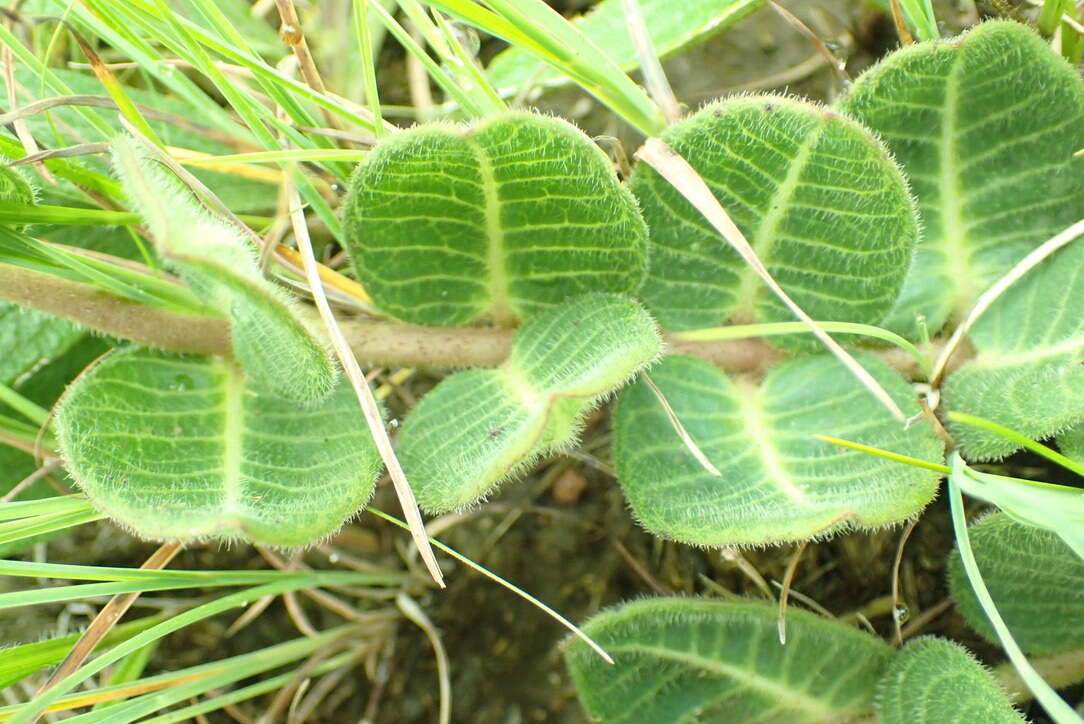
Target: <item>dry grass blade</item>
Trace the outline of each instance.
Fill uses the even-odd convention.
[[[43,462],[43,465],[18,483],[13,488],[0,498],[0,503],[7,503],[14,499],[37,481],[46,476],[61,466],[61,460],[58,458],[51,458]]]
[[[652,167],[688,200],[730,244],[771,290],[813,333],[899,422],[905,422],[906,417],[896,403],[871,375],[803,310],[786,293],[771,276],[744,235],[720,204],[703,179],[688,162],[664,142],[657,138],[650,138],[635,155]]]
[[[690,436],[673,409],[660,390],[647,373],[642,373],[641,378],[653,392],[663,408],[672,426],[685,446],[699,463],[713,476],[722,477],[722,473],[716,468]]]
[[[350,347],[335,319],[323,289],[304,217],[300,198],[292,182],[287,179],[291,218],[295,237],[301,253],[305,271],[316,305],[328,332],[337,355],[358,397],[368,426],[393,483],[413,539],[430,574],[439,587],[444,588],[443,577],[425,531],[423,520],[412,491],[396,456],[380,415],[378,404]]]
[[[10,47],[6,46],[0,52],[0,61],[3,65],[3,73],[7,90],[7,98],[9,106],[13,108],[17,105],[16,88],[14,73],[14,60],[13,53]],[[39,148],[25,120],[18,119],[13,122],[14,130],[28,157],[38,156]],[[55,184],[56,180],[42,163],[38,163],[38,170],[44,179],[50,183]]]
[[[817,35],[814,31],[801,20],[776,2],[770,2],[772,8],[809,41],[820,56],[824,58],[833,69],[842,83],[847,84],[851,79],[845,68],[845,63],[838,58]]]
[[[415,601],[404,593],[400,593],[396,598],[396,604],[404,616],[421,628],[429,640],[433,648],[436,661],[439,691],[439,705],[438,724],[449,724],[451,720],[451,713],[452,695],[450,681],[448,656],[436,628]]]
[[[917,524],[918,518],[909,521],[899,541],[893,564],[891,597],[893,606],[892,616],[898,645],[902,645],[903,641],[902,628],[902,618],[900,614],[900,569],[906,544]]]
[[[903,12],[898,0],[891,0],[891,6],[892,14],[898,36],[903,46],[907,46],[914,43],[914,39],[907,27]]]
[[[40,695],[77,670],[136,600],[141,593],[117,594],[102,608],[62,662],[37,692]],[[140,568],[144,570],[155,570],[164,568],[183,548],[182,544],[174,542],[162,544],[143,564]],[[32,720],[31,724],[40,718],[40,713]]]
[[[58,149],[49,149],[33,153],[11,162],[9,166],[18,166],[38,163],[45,160],[56,158],[65,158],[105,153],[111,149],[111,144],[107,142],[89,142]]]
[[[646,86],[651,96],[658,106],[667,122],[671,124],[678,122],[682,116],[682,111],[656,52],[647,28],[638,0],[621,0],[630,36],[635,47]]]
[[[793,581],[798,565],[809,541],[803,541],[792,555],[788,563],[780,589],[779,610],[777,624],[779,640],[781,645],[786,645],[786,611]]]
[[[1027,255],[980,296],[965,320],[956,328],[936,361],[930,381],[931,387],[937,389],[945,374],[949,361],[972,326],[1006,290],[1042,261],[1060,249],[1084,234],[1084,218],[1046,241]]]

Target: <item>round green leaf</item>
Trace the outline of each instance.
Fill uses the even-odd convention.
[[[337,531],[371,496],[381,461],[361,419],[361,412],[351,386],[342,382],[324,402],[304,407],[256,388],[226,361],[169,355],[130,347],[106,357],[75,381],[60,403],[56,423],[60,449],[69,473],[98,509],[139,536],[153,540],[242,539],[274,546],[306,546]]]
[[[631,194],[617,182],[610,160],[581,132],[563,120],[524,113],[515,113],[486,120],[469,129],[447,125],[423,126],[397,134],[378,145],[356,171],[344,209],[345,242],[359,278],[379,307],[403,321],[429,325],[462,325],[485,316],[507,325],[588,292],[632,293],[640,286],[645,270],[646,231]]]
[[[963,647],[953,642],[935,637],[921,637],[910,642],[897,653],[879,685],[876,703],[878,721],[882,724],[941,724],[948,722],[994,724],[1018,724],[1026,720],[1013,708],[989,672]]]
[[[471,504],[544,455],[574,442],[584,413],[660,354],[662,344],[653,321],[635,302],[615,295],[590,295],[530,318],[516,334],[511,357],[496,370],[473,370],[450,375],[425,396],[406,418],[398,437],[398,455],[421,507],[429,512],[444,512]]]
[[[615,659],[611,666],[579,639],[572,642],[565,656],[583,707],[594,722],[645,724],[684,722],[815,722],[840,721],[871,713],[874,688],[891,655],[891,649],[877,638],[841,624],[792,607],[786,615],[787,644],[779,643],[777,606],[759,602],[729,602],[675,598],[639,600],[594,616],[582,630]]]
[[[1034,247],[1084,216],[1084,159],[1072,157],[1084,144],[1084,86],[1074,70],[1030,28],[1013,22],[987,22],[956,39],[915,44],[893,54],[859,78],[839,107],[880,135],[905,170],[917,198],[925,232],[900,297],[886,324],[914,338],[920,334],[920,315],[932,335],[952,317],[963,317],[980,293]]]
[[[1084,563],[1056,533],[1016,522],[1006,513],[994,513],[969,526],[969,534],[974,554],[987,587],[1001,615],[1022,650],[1035,654],[1052,654],[1084,645],[1084,590],[1080,587],[1084,576]],[[980,605],[967,578],[958,552],[954,551],[949,561],[949,586],[957,608],[973,629],[992,642],[998,643],[998,637]]]
[[[969,336],[978,354],[947,378],[943,389],[943,404],[948,409],[984,417],[1034,439],[1043,439],[1072,426],[1084,416],[1084,287],[1084,243],[1077,242],[1051,256],[1008,289],[975,324]],[[947,426],[964,455],[973,461],[1002,458],[1020,448],[1017,443],[980,428],[950,421]]]
[[[784,97],[750,96],[714,103],[666,131],[662,137],[697,170],[750,242],[770,273],[799,305],[816,320],[878,323],[896,300],[919,229],[914,206],[901,173],[881,144],[861,126],[827,109]],[[631,182],[650,230],[650,269],[640,295],[666,329],[688,329],[720,326],[732,318],[743,321],[792,321],[793,315],[692,205],[649,166],[639,164]],[[787,337],[787,345],[800,345],[799,337]]]
[[[910,518],[933,499],[939,474],[833,446],[811,437],[815,434],[829,435],[926,460],[941,462],[943,445],[926,422],[904,430],[833,356],[797,358],[774,367],[760,386],[741,380],[732,380],[706,360],[673,355],[649,373],[694,442],[723,475],[714,477],[695,459],[677,433],[653,391],[640,381],[622,392],[615,413],[614,457],[618,478],[637,520],[654,535],[700,545],[751,545],[806,539],[853,527],[873,528]],[[858,358],[908,415],[919,412],[911,389],[896,372],[869,357]]]

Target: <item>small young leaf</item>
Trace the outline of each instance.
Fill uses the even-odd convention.
[[[772,275],[794,300],[815,319],[877,324],[896,300],[918,232],[916,211],[901,173],[882,145],[861,126],[827,109],[783,97],[753,95],[715,103],[669,129],[661,137],[697,170],[746,236]],[[791,321],[794,315],[761,283],[755,273],[679,192],[648,166],[640,164],[630,185],[641,203],[650,232],[649,273],[640,295],[663,327],[679,330],[720,326],[734,317],[744,322]],[[807,347],[817,343],[804,336],[779,338],[785,345]]]
[[[985,724],[1011,724],[1026,721],[1011,705],[989,672],[963,647],[953,642],[930,636],[912,640],[895,655],[878,687],[876,706],[878,721],[882,724],[914,724],[918,722],[981,722]]]
[[[622,392],[615,412],[614,457],[620,483],[638,521],[654,535],[700,545],[753,545],[807,539],[852,527],[872,528],[904,520],[922,509],[935,495],[939,474],[851,451],[842,451],[813,438],[814,433],[831,435],[926,460],[941,462],[943,445],[925,422],[905,430],[866,393],[835,358],[826,355],[786,361],[771,370],[760,387],[731,379],[707,361],[681,356],[669,357],[650,374],[695,443],[723,475],[711,475],[689,454],[652,390],[640,382]],[[912,391],[898,374],[867,356],[858,359],[908,414],[919,412]]]
[[[678,7],[668,0],[638,0],[655,51],[662,59],[693,45],[702,42],[727,29],[766,4],[766,0],[686,0]],[[620,0],[602,0],[583,16],[572,20],[573,25],[624,70],[631,71],[639,67],[640,59],[625,22],[625,14]],[[513,46],[501,52],[489,63],[488,74],[492,83],[504,91],[517,92],[528,86],[556,87],[571,84],[572,80],[521,47]]]
[[[398,438],[398,456],[423,510],[439,513],[469,505],[493,490],[502,480],[525,468],[543,454],[569,445],[576,438],[582,416],[607,394],[660,355],[662,343],[652,319],[635,303],[616,295],[590,295],[530,318],[516,334],[511,357],[496,370],[472,370],[451,375],[425,396],[405,420]]]
[[[1073,425],[1084,416],[1084,300],[1084,243],[1076,242],[1051,256],[1013,285],[977,320],[969,337],[979,353],[947,378],[943,390],[943,403],[948,409],[980,416],[1009,427],[1033,439],[1043,439]],[[1019,448],[1018,443],[980,428],[951,421],[946,425],[967,459],[986,460],[1004,457]]]
[[[839,107],[880,135],[904,168],[917,198],[925,233],[899,299],[885,325],[912,338],[920,337],[920,315],[932,335],[952,317],[963,317],[979,294],[1031,250],[1084,215],[1084,159],[1072,157],[1084,144],[1084,86],[1074,70],[1028,27],[1013,22],[987,22],[953,40],[921,43],[903,49],[860,77]]]
[[[372,493],[381,461],[370,437],[359,421],[362,414],[350,385],[341,383],[324,402],[302,406],[257,388],[227,361],[169,355],[137,347],[111,354],[81,376],[60,401],[56,422],[57,437],[68,471],[95,507],[141,537],[157,540],[244,539],[275,546],[303,546],[328,536],[359,510]]]
[[[1004,512],[986,516],[969,527],[972,548],[986,584],[1002,616],[1021,648],[1029,654],[1052,654],[1084,645],[1084,592],[1079,584],[1084,578],[1084,561],[1054,532],[1017,522]],[[998,643],[997,635],[976,598],[964,571],[958,551],[954,551],[949,561],[949,586],[957,609],[973,629],[992,642]]]
[[[619,184],[608,159],[581,131],[558,119],[519,112],[489,119],[470,129],[444,125],[419,127],[393,136],[378,145],[356,171],[344,209],[346,243],[359,278],[378,306],[403,321],[429,325],[462,325],[486,316],[507,325],[588,292],[632,293],[640,286],[645,272],[646,230],[630,193]]]
[[[659,722],[813,722],[840,721],[871,713],[875,686],[891,656],[891,649],[875,637],[793,607],[787,614],[787,644],[781,645],[777,636],[778,607],[762,602],[724,602],[698,599],[660,598],[637,601],[596,615],[584,625],[584,631],[615,659],[615,665],[607,664],[579,640],[572,643],[565,656],[581,701],[591,719],[609,724]]]
[[[263,277],[254,254],[239,232],[197,205],[190,193],[149,159],[133,141],[120,138],[114,144],[114,162],[130,199],[147,221],[150,232],[165,259],[206,303],[231,320],[231,337],[235,356],[253,381],[278,396],[302,403],[323,400],[334,388],[338,372],[326,347],[319,339],[315,328],[307,326],[301,317],[298,303],[283,290]]]

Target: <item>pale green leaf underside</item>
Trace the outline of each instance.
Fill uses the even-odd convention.
[[[899,169],[876,139],[859,125],[827,109],[784,97],[750,96],[714,103],[666,131],[662,137],[699,172],[778,282],[798,304],[816,320],[878,323],[894,302],[919,233],[915,209]],[[649,273],[640,295],[665,328],[688,329],[720,326],[732,318],[742,321],[792,321],[793,315],[692,205],[650,167],[640,163],[631,182],[650,230]],[[791,345],[816,343],[798,336],[784,339]]]
[[[660,354],[662,344],[653,321],[636,303],[615,295],[590,295],[532,318],[517,332],[511,357],[496,370],[472,370],[451,375],[428,393],[406,418],[398,438],[398,455],[422,509],[437,513],[467,506],[493,490],[501,481],[526,467],[540,456],[571,443],[577,435],[581,417],[603,397]]]
[[[1084,463],[1084,419],[1076,423],[1074,427],[1059,434],[1056,439],[1058,448],[1064,455],[1077,461]]]
[[[209,306],[231,320],[231,342],[238,361],[254,382],[277,396],[305,403],[324,399],[336,384],[337,370],[325,346],[303,321],[297,301],[262,275],[254,252],[237,230],[199,206],[189,191],[165,172],[133,141],[123,137],[114,142],[114,164],[130,200],[147,222],[150,233],[164,258]]]
[[[874,688],[892,653],[882,641],[852,628],[792,607],[787,614],[787,643],[779,644],[776,606],[758,602],[724,602],[698,599],[660,598],[633,602],[595,616],[582,629],[615,659],[614,666],[605,662],[579,640],[572,643],[565,656],[582,704],[591,718],[613,724],[720,722],[824,722],[871,713]]]
[[[999,612],[1019,645],[1025,652],[1040,655],[1066,651],[1084,644],[1084,590],[1080,587],[1084,577],[1084,563],[1056,533],[1017,522],[1005,513],[994,513],[971,525],[969,531],[972,548],[983,578]],[[976,598],[964,571],[958,552],[954,551],[949,561],[949,581],[951,593],[957,609],[970,626],[991,642],[998,643],[998,637]]]
[[[852,527],[871,528],[897,522],[914,515],[934,497],[939,474],[832,446],[811,437],[815,434],[830,435],[929,461],[941,462],[943,446],[926,422],[904,431],[833,356],[792,359],[772,369],[761,386],[731,380],[707,361],[683,356],[671,356],[649,373],[696,444],[723,475],[714,477],[697,462],[678,436],[653,392],[641,382],[622,392],[615,414],[614,456],[618,479],[638,521],[654,535],[700,545],[751,545],[805,539]],[[872,358],[859,359],[908,415],[919,412],[912,391],[898,374]]]
[[[985,724],[1011,724],[1026,721],[1010,704],[989,672],[981,666],[965,648],[953,642],[933,637],[921,637],[910,642],[895,655],[879,686],[876,705],[879,724],[969,724],[981,722]]]
[[[725,30],[766,4],[765,0],[685,0],[679,7],[669,0],[638,0],[655,52],[661,57],[667,57]],[[602,0],[585,15],[572,20],[573,25],[624,70],[629,71],[639,67],[640,61],[626,24],[621,0]],[[497,55],[489,65],[488,74],[493,85],[507,92],[515,92],[529,85],[552,87],[570,84],[574,82],[522,48],[512,47]]]
[[[0,384],[11,385],[18,378],[42,362],[57,357],[82,337],[82,331],[71,322],[5,302],[0,302]]]
[[[136,347],[109,355],[77,380],[62,400],[56,422],[61,451],[69,473],[98,509],[141,537],[157,540],[242,539],[274,546],[305,546],[333,533],[367,501],[372,492],[381,461],[361,419],[360,409],[350,385],[343,383],[322,403],[304,406],[253,388],[232,365],[223,361],[168,355]]]
[[[1007,290],[977,322],[969,335],[979,354],[947,378],[942,398],[947,408],[987,418],[1037,440],[1054,435],[1084,418],[1084,289],[1084,243],[1077,242],[1050,257]],[[967,459],[982,460],[1004,457],[1020,447],[1012,441],[973,426],[950,422],[948,428]]]
[[[577,296],[592,292],[632,293],[641,285],[645,270],[646,231],[630,192],[619,184],[608,159],[583,133],[560,119],[515,112],[486,120],[469,129],[448,125],[424,126],[396,134],[376,147],[354,174],[344,212],[345,241],[360,280],[380,308],[403,321],[429,325],[461,325],[486,316],[507,325]]]
[[[952,41],[920,43],[901,50],[861,77],[841,104],[841,110],[867,125],[883,139],[905,170],[916,196],[925,232],[899,299],[886,326],[913,338],[919,334],[918,315],[923,315],[931,335],[953,317],[962,317],[980,293],[1034,247],[1084,216],[1084,159],[1072,157],[1084,144],[1084,87],[1074,70],[1028,27],[1010,22],[987,22]]]

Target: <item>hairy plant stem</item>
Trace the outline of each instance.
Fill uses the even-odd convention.
[[[226,356],[231,355],[228,322],[220,318],[185,314],[131,302],[87,284],[0,263],[0,299],[76,322],[93,330],[169,351]],[[510,354],[513,330],[505,328],[435,328],[361,319],[344,319],[339,322],[345,337],[360,363],[369,366],[401,366],[439,368],[496,367]],[[665,336],[668,352],[701,357],[730,372],[760,374],[785,357],[783,353],[759,339],[736,339],[713,341],[684,341]],[[877,351],[877,356],[909,378],[919,377],[916,361],[898,348]],[[954,356],[953,365],[959,365],[969,356],[965,351]]]

